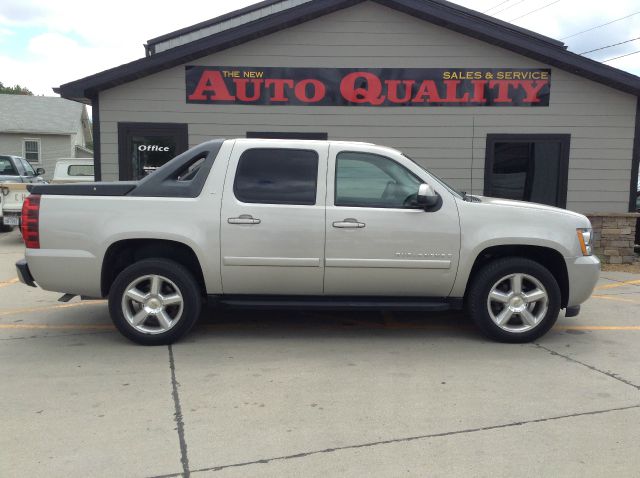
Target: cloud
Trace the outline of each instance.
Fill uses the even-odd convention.
[[[82,44],[66,35],[59,33],[50,32],[38,35],[30,39],[24,50],[27,54],[22,57],[0,53],[0,69],[2,76],[0,80],[6,85],[20,84],[27,87],[36,94],[53,95],[53,88],[63,84],[121,64],[123,53],[120,48],[103,46],[95,47]]]
[[[60,52],[72,52],[81,49],[80,45],[72,39],[64,35],[57,33],[45,33],[32,38],[29,42],[27,50],[36,56],[44,58],[49,58],[53,54]]]
[[[48,8],[43,8],[43,5],[39,5],[35,2],[31,2],[19,0],[4,0],[0,5],[0,24],[21,24],[34,22],[46,17]]]
[[[0,42],[1,42],[6,38],[11,36],[14,35],[14,32],[10,29],[2,27],[0,27]]]
[[[0,0],[0,30],[31,27],[38,35],[31,38],[25,48],[26,55],[19,58],[4,49],[0,35],[0,80],[6,84],[17,83],[28,87],[37,94],[53,95],[52,87],[90,75],[144,57],[143,45],[149,39],[208,19],[251,4],[254,0],[217,1],[191,0],[184,2],[164,3],[148,0],[113,0],[107,3],[89,4],[84,0]]]

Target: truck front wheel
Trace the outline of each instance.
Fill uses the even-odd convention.
[[[116,278],[109,293],[109,308],[111,317],[118,330],[127,338],[142,345],[166,345],[176,342],[191,329],[199,317],[201,311],[202,299],[199,286],[193,276],[185,267],[174,261],[159,258],[139,261],[124,269]]]
[[[555,278],[545,267],[534,261],[524,258],[510,257],[496,260],[484,266],[472,279],[467,298],[467,305],[469,314],[482,333],[494,340],[511,343],[524,343],[532,341],[544,335],[556,322],[560,308],[560,290]]]

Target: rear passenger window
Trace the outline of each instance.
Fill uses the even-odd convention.
[[[179,170],[175,176],[178,182],[188,182],[193,180],[197,176],[205,161],[208,154],[204,153],[189,161],[181,170]]]
[[[69,165],[67,172],[68,176],[76,176],[87,177],[94,176],[94,165]]]
[[[247,203],[310,205],[316,204],[316,198],[318,167],[318,154],[314,151],[305,150],[260,148],[245,151],[240,158],[236,174],[234,186],[234,193],[238,200]]]

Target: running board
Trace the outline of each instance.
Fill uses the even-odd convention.
[[[354,309],[363,310],[414,311],[437,311],[458,310],[462,309],[462,299],[436,298],[432,299],[414,298],[382,298],[376,299],[361,297],[311,297],[289,296],[247,296],[236,295],[232,296],[208,296],[212,303],[237,308],[274,309],[306,309],[304,308],[331,310],[350,310]]]

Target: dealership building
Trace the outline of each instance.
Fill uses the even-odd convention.
[[[611,262],[628,262],[633,254],[637,182],[640,153],[640,78],[568,51],[561,42],[442,0],[269,0],[148,41],[144,58],[64,85],[56,90],[62,97],[92,105],[95,167],[97,177],[103,180],[127,180],[140,178],[178,153],[207,140],[220,137],[275,137],[365,141],[395,147],[458,189],[477,194],[528,200],[567,208],[589,215],[598,230],[600,256]]]

